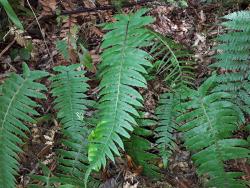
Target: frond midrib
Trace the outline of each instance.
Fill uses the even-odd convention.
[[[77,156],[75,158],[74,156],[74,161],[71,167],[72,167],[71,170],[70,174],[73,175],[74,175],[75,168],[76,170],[77,168],[78,170],[77,165],[76,161],[78,161],[80,154],[83,150],[83,147],[79,147],[77,152]],[[71,115],[71,120],[74,124],[75,121],[73,112],[74,112],[73,109],[72,98],[71,91],[69,87],[67,87],[67,90],[70,91],[66,93],[70,93],[68,95],[70,108],[71,110],[70,109]],[[67,71],[67,86],[71,86],[70,78],[69,73],[69,71]],[[83,146],[84,144],[84,140],[81,140],[81,144],[79,145]],[[65,131],[67,131],[66,129]]]
[[[10,102],[7,108],[7,110],[5,114],[2,122],[1,129],[2,131],[4,128],[4,124],[5,126],[6,119],[9,113],[9,111],[11,108],[15,99],[16,99],[16,97],[19,93],[22,88],[27,80],[29,79],[25,78],[20,86],[14,94],[13,97],[12,97]]]
[[[82,149],[80,148],[78,148],[77,155],[78,156],[74,157],[74,160],[71,171],[72,172],[70,172],[72,176],[73,174],[75,169],[77,169],[74,164],[75,164],[78,158],[79,154]],[[71,111],[70,109],[71,114],[72,122],[74,122],[73,106],[71,101],[72,101],[72,99],[71,92],[67,92],[69,93],[69,98],[70,100],[69,100]],[[69,82],[70,85],[69,79],[70,81],[69,75],[69,71],[67,71],[67,79],[68,77],[67,81]],[[67,88],[68,90],[68,87]]]
[[[23,81],[21,85],[19,86],[17,90],[12,97],[10,101],[4,116],[1,127],[0,131],[3,132],[1,131],[5,131],[5,127],[4,129],[5,123],[7,119],[6,119],[9,114],[10,109],[12,108],[17,95],[21,92],[20,91],[23,87],[28,79],[27,76],[24,80],[23,78]],[[9,139],[7,138],[6,137],[6,133],[1,140],[6,140],[2,142],[2,146],[5,147],[6,147],[6,143],[8,143],[5,141]],[[7,181],[5,179],[7,178],[2,178],[3,182]],[[0,163],[5,162],[5,160],[1,160]],[[1,167],[1,168],[3,171],[3,172],[7,169],[5,169]],[[5,173],[1,174],[1,177],[3,174]],[[7,129],[6,131],[8,131]],[[7,166],[8,168],[8,165]]]

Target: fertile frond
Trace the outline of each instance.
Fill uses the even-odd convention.
[[[212,66],[220,69],[225,73],[218,75],[217,80],[220,84],[214,89],[217,91],[226,91],[231,93],[234,97],[233,101],[241,108],[244,113],[250,114],[250,65],[250,52],[249,54],[250,46],[250,11],[243,11],[230,14],[224,17],[229,20],[223,23],[227,28],[231,31],[218,37],[218,40],[222,43],[217,47],[221,53],[217,55],[216,54],[217,62],[212,65]]]
[[[193,61],[191,53],[187,50],[181,45],[177,43],[172,39],[162,36],[162,35],[151,30],[149,30],[150,35],[154,40],[153,44],[149,52],[153,57],[155,62],[153,66],[157,69],[156,72],[158,74],[163,74],[165,80],[172,88],[177,87],[181,85],[193,85],[194,83],[194,64],[195,62]]]
[[[245,148],[248,144],[247,141],[240,139],[231,139],[232,134],[237,128],[237,122],[239,118],[237,111],[235,110],[235,106],[230,100],[231,95],[225,92],[217,91],[212,92],[215,83],[214,81],[215,77],[213,76],[203,83],[197,91],[190,89],[182,92],[182,103],[177,106],[177,110],[181,111],[182,115],[178,116],[176,120],[179,123],[183,124],[180,129],[180,130],[184,132],[185,139],[185,143],[189,150],[196,152],[193,156],[193,159],[198,167],[198,174],[201,175],[209,174],[209,181],[208,185],[212,187],[227,188],[245,188],[246,186],[242,180],[236,179],[242,175],[238,172],[226,172],[224,168],[224,161],[233,159],[249,157],[249,150]]]
[[[135,128],[134,132],[132,134],[130,139],[125,142],[125,147],[126,152],[132,157],[133,161],[137,165],[141,166],[143,171],[141,172],[145,175],[154,179],[159,179],[160,177],[159,169],[156,165],[156,162],[159,156],[149,151],[153,149],[152,144],[147,137],[151,137],[153,136],[153,132],[149,129],[146,128],[153,125],[157,123],[156,122],[155,120],[147,118],[144,117],[143,113],[140,118],[136,119],[138,123],[139,126]]]
[[[177,117],[177,113],[174,109],[177,104],[178,98],[175,93],[166,93],[162,94],[158,103],[158,106],[156,110],[156,115],[158,120],[158,124],[156,129],[155,130],[157,134],[157,138],[156,143],[158,144],[158,148],[160,152],[160,156],[162,157],[164,167],[166,168],[167,167],[168,159],[172,153],[172,152],[174,148],[175,144],[173,136],[173,132],[175,131],[177,127],[175,121],[176,115]]]
[[[99,122],[96,128],[90,135],[90,143],[88,156],[92,165],[92,169],[100,169],[100,167],[106,165],[106,156],[114,162],[114,154],[119,155],[118,147],[125,149],[121,137],[129,138],[130,136],[129,132],[133,130],[133,126],[137,124],[134,118],[139,115],[135,107],[142,107],[141,101],[144,99],[134,87],[141,87],[145,88],[147,84],[143,74],[147,73],[144,66],[151,66],[150,62],[146,58],[150,56],[145,52],[139,48],[147,44],[148,31],[143,27],[153,21],[152,17],[142,15],[148,10],[142,9],[134,14],[126,15],[118,15],[114,17],[118,20],[116,22],[107,24],[103,29],[110,30],[104,37],[104,40],[102,44],[104,51],[101,56],[102,62],[100,66],[101,70],[100,74],[102,78],[100,85],[101,90],[99,94],[100,98],[98,108]]]
[[[52,93],[56,98],[54,101],[55,105],[54,109],[58,110],[57,116],[60,120],[62,127],[63,138],[62,143],[65,146],[58,151],[60,156],[58,160],[59,164],[58,170],[60,171],[60,180],[64,183],[68,183],[80,186],[84,184],[82,180],[88,164],[87,153],[87,138],[89,131],[85,123],[84,118],[82,119],[78,116],[80,115],[84,116],[86,108],[89,103],[86,97],[86,93],[88,89],[87,79],[84,75],[85,72],[82,70],[75,70],[81,66],[78,63],[67,67],[65,66],[58,66],[53,69],[58,73],[51,78],[53,82],[52,83]]]
[[[46,90],[45,86],[34,81],[48,75],[48,73],[41,71],[30,71],[25,63],[24,66],[24,74],[22,75],[13,74],[6,80],[2,86],[2,89],[0,97],[0,168],[0,185],[1,185],[7,188],[11,188],[15,187],[15,175],[17,175],[18,167],[18,153],[22,151],[19,145],[23,144],[21,139],[26,137],[25,132],[29,130],[25,123],[36,123],[32,116],[39,115],[35,108],[39,106],[32,98],[37,98],[42,99],[46,98],[44,94],[39,92]]]

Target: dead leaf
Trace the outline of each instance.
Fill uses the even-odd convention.
[[[39,2],[42,6],[43,9],[42,14],[45,15],[53,15],[53,14],[55,11],[57,6],[56,1],[57,0],[39,0]]]

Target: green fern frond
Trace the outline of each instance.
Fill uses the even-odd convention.
[[[174,145],[174,140],[172,134],[174,131],[176,126],[174,121],[176,117],[176,113],[174,107],[178,101],[178,97],[175,91],[176,90],[182,87],[193,86],[195,77],[194,72],[195,64],[192,57],[191,53],[173,40],[153,31],[149,30],[150,36],[153,40],[153,45],[152,45],[149,53],[153,56],[154,65],[153,70],[156,69],[156,74],[163,75],[165,80],[165,84],[166,84],[170,87],[171,91],[167,93],[161,95],[158,108],[156,110],[156,114],[158,118],[159,123],[156,129],[157,137],[156,142],[162,158],[164,167],[166,167],[168,159],[172,152]]]
[[[174,109],[177,104],[178,98],[177,94],[171,93],[166,93],[162,94],[158,103],[158,107],[156,109],[156,115],[158,120],[158,124],[156,129],[155,129],[157,136],[156,135],[157,138],[156,143],[158,144],[158,148],[160,152],[160,156],[162,157],[164,168],[166,168],[167,167],[168,159],[172,153],[173,150],[175,145],[175,140],[173,137],[174,130],[175,132],[177,128],[175,120],[176,116],[177,118],[177,113]]]
[[[119,148],[124,149],[124,145],[121,137],[129,138],[130,136],[129,132],[133,130],[133,126],[137,124],[134,117],[139,116],[136,107],[142,107],[141,101],[144,99],[134,87],[141,87],[145,88],[147,84],[143,74],[147,73],[144,66],[151,66],[150,62],[146,59],[149,55],[139,47],[143,47],[147,42],[148,31],[143,27],[153,22],[152,17],[146,16],[142,16],[148,11],[145,9],[141,9],[134,14],[128,15],[118,15],[114,17],[118,20],[116,22],[107,24],[103,29],[110,30],[104,37],[104,40],[102,44],[104,51],[101,56],[102,62],[100,66],[102,79],[100,85],[101,90],[99,94],[100,98],[98,107],[99,123],[94,131],[90,134],[90,143],[88,155],[92,170],[93,169],[100,169],[101,167],[106,165],[106,156],[114,162],[114,154],[119,155]]]
[[[59,53],[63,56],[65,60],[69,60],[70,54],[69,56],[68,44],[66,40],[59,40],[57,41],[56,42],[56,47]]]
[[[142,172],[144,175],[149,177],[153,179],[159,179],[161,176],[159,172],[159,168],[156,164],[158,157],[159,156],[149,151],[153,149],[153,143],[150,142],[148,138],[153,136],[153,131],[149,129],[146,128],[156,124],[156,121],[153,119],[145,118],[144,113],[142,113],[140,118],[136,119],[138,123],[139,127],[135,127],[135,129],[130,138],[130,139],[125,142],[125,149],[127,153],[131,156],[133,160],[136,164],[137,165],[141,166],[143,171]]]
[[[67,183],[67,182],[71,181],[72,183],[72,178],[68,177],[68,179],[59,177],[54,175],[52,171],[44,164],[40,162],[39,165],[41,168],[42,175],[37,175],[31,174],[30,176],[32,180],[30,184],[29,183],[28,188],[58,188],[56,187],[63,188],[79,188],[79,186],[72,185]],[[60,186],[58,186],[59,184],[60,182]],[[40,183],[37,183],[38,182]]]
[[[250,114],[250,79],[249,75],[250,71],[250,63],[249,65],[250,57],[250,52],[249,54],[250,46],[250,18],[250,11],[243,11],[230,14],[224,17],[229,20],[221,24],[225,26],[229,29],[229,32],[218,37],[218,40],[222,43],[216,48],[221,52],[216,56],[217,62],[210,66],[215,67],[223,71],[224,73],[217,76],[218,86],[214,89],[217,91],[225,91],[229,92],[234,96],[233,100],[241,109],[241,110],[247,114]]]
[[[238,172],[226,172],[224,168],[224,162],[228,160],[249,157],[250,150],[243,148],[248,145],[247,141],[240,139],[231,139],[232,134],[237,128],[237,123],[239,119],[238,113],[234,108],[235,105],[231,102],[231,95],[225,92],[219,91],[212,91],[215,85],[215,76],[212,76],[201,85],[197,91],[190,89],[181,92],[182,94],[182,103],[175,108],[183,114],[176,118],[177,123],[183,124],[180,129],[180,130],[184,132],[186,146],[190,150],[196,152],[192,157],[198,167],[197,171],[199,175],[209,174],[209,181],[208,185],[211,187],[230,188],[245,188],[246,186],[244,181],[238,179],[242,174]]]
[[[53,185],[58,182],[58,178],[54,176],[50,169],[44,164],[40,162],[39,165],[41,168],[43,175],[35,175],[31,174],[30,176],[32,180],[32,183],[27,187],[32,188],[52,188],[56,187]],[[43,185],[37,185],[35,182],[37,181],[42,182]]]
[[[67,183],[80,186],[84,186],[83,178],[88,165],[87,150],[87,146],[88,142],[87,139],[89,132],[89,130],[85,123],[84,118],[80,118],[79,115],[80,114],[84,115],[88,105],[89,105],[89,101],[87,99],[86,93],[88,89],[87,79],[84,75],[85,71],[81,70],[77,70],[81,66],[78,64],[67,66],[58,66],[53,69],[58,73],[51,78],[52,82],[52,90],[53,96],[57,98],[54,101],[55,105],[54,109],[58,110],[57,116],[60,120],[62,127],[63,138],[62,143],[64,147],[58,150],[60,156],[58,160],[59,165],[57,170],[60,171],[59,175],[60,179],[63,183]]]
[[[23,143],[22,138],[27,138],[25,132],[29,130],[25,123],[36,123],[32,116],[39,115],[35,108],[39,106],[32,98],[46,99],[45,95],[39,92],[47,90],[45,86],[34,81],[44,77],[48,75],[48,73],[41,71],[30,71],[27,65],[24,63],[23,68],[24,72],[23,75],[18,75],[13,73],[9,78],[5,80],[4,84],[2,86],[2,93],[0,96],[0,167],[0,185],[7,188],[11,188],[15,187],[15,175],[17,175],[19,163],[18,162],[18,153],[22,151],[20,147]]]
[[[149,30],[150,37],[154,39],[154,41],[149,52],[153,56],[154,66],[156,69],[156,74],[163,75],[165,82],[173,88],[179,87],[182,85],[194,85],[194,74],[195,62],[193,61],[192,54],[181,45],[177,43],[172,39],[165,37],[160,34],[155,32],[156,31]]]

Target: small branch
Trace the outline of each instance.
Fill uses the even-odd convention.
[[[15,43],[15,39],[14,39],[10,42],[12,43],[10,43],[2,50],[0,54],[0,59],[6,51],[8,51],[9,48]]]
[[[51,61],[54,65],[53,57],[52,54],[51,54],[47,44],[46,41],[44,33],[43,34],[42,29],[37,16],[36,15],[31,5],[30,4],[29,0],[26,0],[26,1],[34,16],[40,31],[43,38],[43,41],[46,48],[47,52],[49,55],[51,59]]]
[[[114,10],[118,7],[111,5],[110,6],[106,6],[91,8],[87,8],[81,7],[74,10],[68,11],[62,11],[60,15],[66,15],[75,14],[86,13],[100,11],[110,10]],[[138,5],[146,4],[147,3],[155,1],[153,0],[140,0],[142,1],[131,3],[127,3],[122,6],[122,8],[126,8],[131,7]]]

